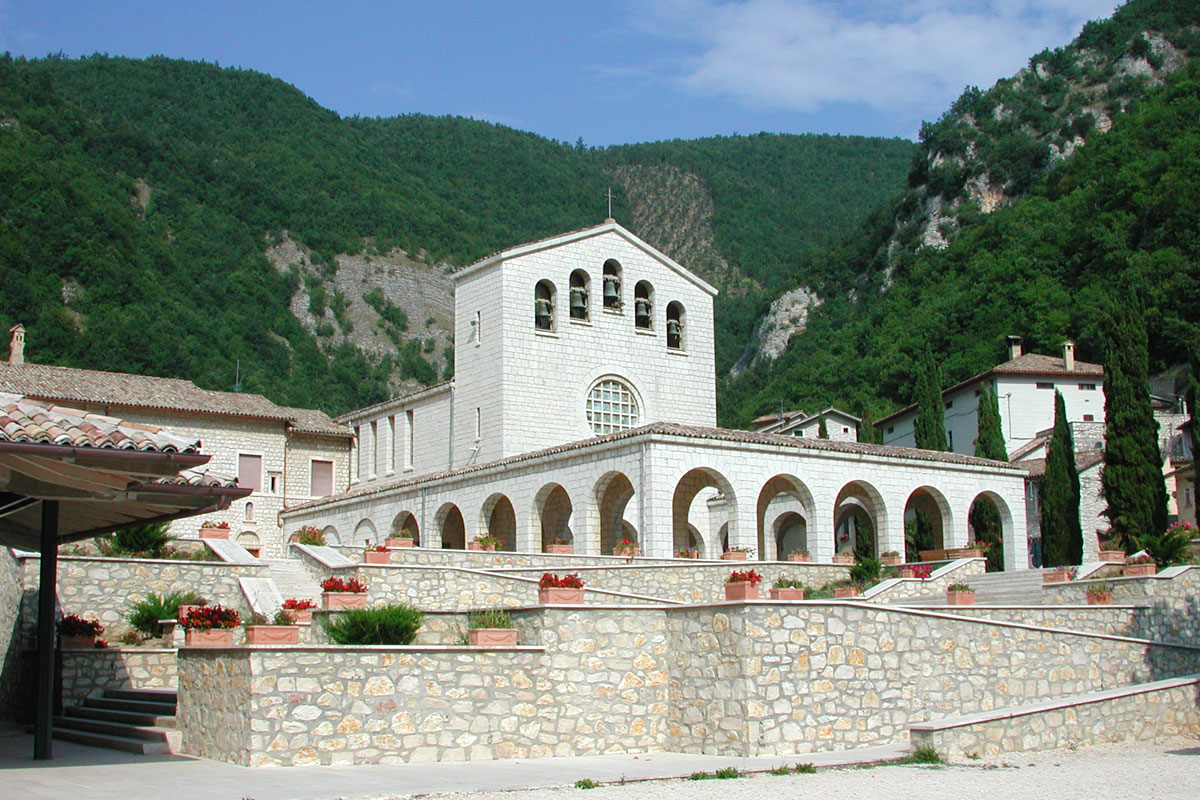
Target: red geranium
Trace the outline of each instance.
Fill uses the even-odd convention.
[[[746,582],[751,584],[752,586],[757,585],[762,581],[762,576],[754,570],[743,570],[739,571],[735,570],[730,575],[725,582],[730,583],[735,583]]]
[[[338,577],[330,577],[321,582],[320,586],[324,592],[340,592],[363,593],[367,592],[367,586],[355,578],[345,579]]]
[[[561,576],[551,573],[544,573],[539,582],[539,588],[584,588],[584,583],[577,573],[574,573]]]
[[[182,622],[184,628],[205,630],[214,629],[224,629],[237,627],[240,623],[240,616],[236,610],[225,608],[219,605],[192,608]]]
[[[66,636],[96,636],[104,632],[104,628],[98,621],[86,619],[73,614],[69,614],[62,617],[57,626],[60,634]]]
[[[314,601],[307,599],[299,599],[291,598],[284,601],[282,608],[289,611],[300,611],[314,609],[318,606]]]

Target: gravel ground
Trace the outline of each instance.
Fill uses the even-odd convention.
[[[1200,739],[1175,739],[1151,744],[1104,745],[1084,749],[1028,753],[941,766],[912,765],[820,770],[815,774],[779,776],[759,775],[733,780],[671,780],[608,785],[585,791],[570,787],[522,791],[461,793],[434,795],[439,800],[476,800],[495,797],[504,800],[544,800],[548,797],[576,797],[580,800],[757,800],[770,796],[774,798],[882,798],[889,800],[980,800],[987,797],[1008,800],[1120,800],[1124,798],[1197,800],[1200,796]],[[712,758],[713,771],[722,767],[720,758]]]

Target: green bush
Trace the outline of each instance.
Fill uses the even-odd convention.
[[[491,609],[471,611],[468,616],[468,629],[507,629],[513,627],[511,616],[505,609]]]
[[[175,618],[180,605],[195,603],[200,598],[193,592],[187,592],[174,592],[161,596],[151,592],[144,600],[132,604],[126,618],[134,629],[150,637],[157,637],[163,635],[163,629],[158,621]]]
[[[1134,537],[1136,545],[1139,549],[1143,549],[1149,554],[1160,569],[1183,562],[1186,557],[1192,534],[1197,530],[1193,527],[1188,527],[1177,523],[1161,533],[1147,534]]]
[[[167,548],[175,539],[168,531],[169,523],[164,522],[150,525],[128,528],[98,539],[96,544],[104,556],[114,556],[143,555],[150,557],[161,557]]]
[[[879,582],[882,569],[880,562],[870,557],[864,557],[859,559],[849,571],[849,578],[854,584],[864,588]]]
[[[333,642],[340,645],[410,645],[423,622],[423,612],[411,606],[401,604],[376,608],[353,610],[341,613],[323,623],[325,630]]]

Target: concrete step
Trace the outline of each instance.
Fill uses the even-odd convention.
[[[175,704],[177,701],[177,691],[173,689],[111,689],[105,689],[104,696],[108,698],[127,700]]]
[[[151,715],[174,716],[176,708],[175,702],[154,702],[135,700],[126,700],[108,697],[93,697],[84,701],[84,707],[141,713]]]
[[[64,716],[77,717],[136,726],[153,726],[171,728],[176,728],[176,717],[172,715],[157,714],[101,708],[84,705],[64,708]]]
[[[146,755],[162,755],[172,753],[171,746],[167,741],[157,742],[119,736],[108,735],[73,729],[65,729],[56,727],[51,730],[53,738],[60,740],[98,747]]]
[[[57,729],[81,731],[109,736],[132,739],[138,739],[156,742],[167,742],[167,731],[162,728],[134,725],[65,715],[53,717],[53,727]]]

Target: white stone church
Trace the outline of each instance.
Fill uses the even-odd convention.
[[[506,550],[538,551],[566,541],[580,554],[609,554],[623,538],[637,543],[643,557],[669,557],[688,547],[711,559],[730,547],[753,548],[756,559],[773,560],[804,549],[819,563],[853,549],[865,535],[873,552],[904,551],[904,518],[919,506],[933,517],[943,548],[968,542],[968,509],[983,495],[1002,512],[1005,569],[1027,567],[1023,468],[960,454],[717,428],[714,373],[713,287],[610,219],[604,224],[504,250],[455,273],[455,380],[348,414],[339,420],[356,431],[348,491],[288,509],[281,515],[286,536],[307,525],[323,529],[330,544],[377,543],[394,530],[407,529],[423,548],[464,548],[473,537],[490,531]]]

